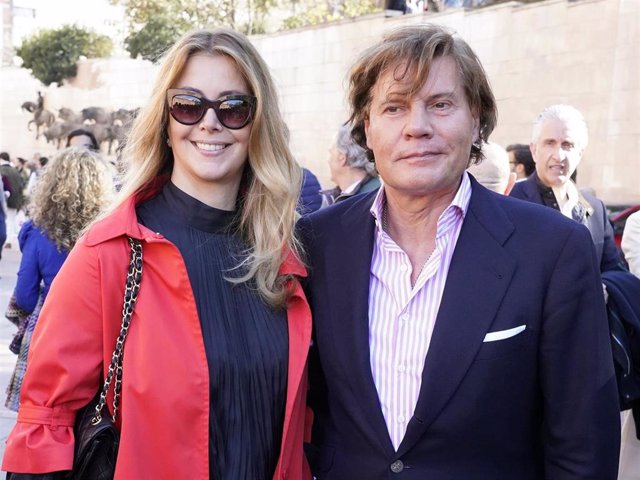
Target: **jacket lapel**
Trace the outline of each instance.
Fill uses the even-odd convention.
[[[397,454],[402,455],[420,438],[446,405],[469,369],[495,316],[515,269],[515,263],[502,246],[513,231],[513,226],[502,210],[499,203],[487,190],[472,181],[473,189],[470,203],[451,263],[429,350],[425,361],[420,392],[414,415],[409,424],[404,438]]]
[[[368,430],[368,438],[377,438],[385,452],[392,454],[394,450],[389,436],[371,371],[369,341],[369,323],[368,312],[370,265],[373,249],[375,230],[375,221],[369,210],[376,193],[363,196],[341,218],[339,247],[333,252],[327,252],[327,258],[331,265],[328,270],[332,272],[332,277],[340,280],[331,283],[329,296],[332,300],[331,318],[335,323],[332,327],[335,348],[333,350],[339,358],[345,371],[350,373],[349,387],[353,397],[351,405],[353,417],[361,428]]]
[[[537,173],[535,172],[527,178],[524,183],[523,187],[524,192],[526,196],[530,201],[540,204],[544,204],[542,197],[538,188],[537,181]]]

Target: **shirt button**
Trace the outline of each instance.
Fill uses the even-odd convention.
[[[405,313],[400,316],[402,317],[400,317],[403,322],[406,322],[409,318],[409,314],[407,313]]]
[[[403,364],[399,364],[397,367],[397,371],[401,373],[405,372],[406,368]]]
[[[402,424],[405,422],[405,416],[403,415],[399,415],[397,419],[397,423]]]
[[[404,465],[402,461],[401,460],[397,460],[390,465],[390,470],[394,473],[400,473],[403,471],[404,467]]]
[[[403,264],[399,266],[400,270],[404,272],[407,271],[407,266]]]

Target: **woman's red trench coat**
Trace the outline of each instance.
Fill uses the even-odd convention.
[[[39,473],[72,469],[74,443],[73,426],[76,411],[93,397],[108,365],[120,327],[124,287],[130,252],[126,235],[143,240],[143,272],[141,288],[125,347],[123,389],[118,421],[122,430],[115,477],[120,480],[165,479],[209,479],[208,449],[209,409],[209,374],[200,324],[185,265],[177,248],[161,236],[138,224],[134,204],[144,198],[139,196],[123,204],[114,214],[97,224],[77,243],[54,282],[34,333],[17,421],[7,441],[2,470],[16,472]],[[310,310],[298,281],[294,280],[294,293],[287,305],[289,340],[288,387],[281,450],[274,479],[309,479],[310,473],[303,452],[305,429],[307,378],[306,365],[311,336]],[[304,267],[291,255],[281,268],[281,272],[306,276]]]

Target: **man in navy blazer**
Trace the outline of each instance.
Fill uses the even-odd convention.
[[[310,276],[306,288],[313,311],[314,337],[310,367],[310,402],[315,414],[312,443],[307,450],[314,475],[320,480],[386,479],[441,480],[616,479],[620,436],[618,404],[599,269],[588,229],[550,210],[488,191],[464,171],[470,162],[481,161],[480,148],[496,124],[496,103],[481,65],[467,43],[437,25],[402,26],[364,52],[350,73],[351,134],[373,157],[384,184],[379,191],[355,197],[301,219],[299,229],[308,257]]]
[[[527,180],[516,184],[510,194],[513,197],[550,207],[585,225],[592,235],[601,272],[613,270],[624,270],[614,239],[614,233],[603,202],[587,192],[578,190],[571,178],[581,160],[588,141],[588,131],[586,123],[581,113],[570,105],[557,104],[545,108],[534,123],[530,147],[536,170]]]

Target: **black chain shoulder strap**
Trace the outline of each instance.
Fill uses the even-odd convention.
[[[142,245],[139,240],[128,237],[128,241],[131,249],[131,254],[129,267],[127,275],[123,304],[121,329],[118,337],[116,343],[106,377],[100,395],[100,399],[95,408],[96,412],[91,421],[94,426],[101,422],[102,416],[101,411],[105,407],[107,394],[110,386],[115,376],[114,387],[113,414],[112,419],[115,424],[120,397],[122,382],[122,366],[124,349],[124,345],[130,324],[131,318],[138,295],[140,287],[142,272]]]

